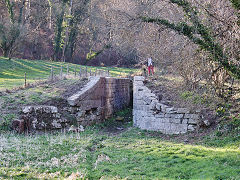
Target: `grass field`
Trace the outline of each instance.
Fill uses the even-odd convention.
[[[190,134],[174,136],[162,135],[161,133],[144,131],[132,127],[132,116],[131,109],[127,109],[120,112],[114,117],[108,120],[104,123],[86,128],[84,132],[79,133],[57,132],[52,133],[48,132],[39,134],[23,135],[9,131],[9,126],[10,121],[16,118],[20,106],[28,104],[38,104],[59,96],[66,91],[67,87],[76,83],[78,79],[66,79],[48,84],[43,84],[35,87],[24,89],[20,89],[15,92],[0,92],[0,120],[8,125],[0,128],[0,179],[103,179],[162,179],[166,180],[173,179],[210,179],[223,180],[227,179],[236,180],[240,179],[240,136],[239,131],[231,133],[221,134],[216,130],[201,136],[195,136],[194,132]],[[52,62],[45,61],[11,60],[0,58],[0,89],[11,88],[24,85],[24,73],[26,72],[28,76],[28,82],[34,82],[40,78],[45,79],[49,78],[51,66],[53,66],[55,74],[59,74],[61,66],[65,67],[63,73],[66,73],[66,63]],[[138,71],[134,69],[114,68],[110,68],[111,75],[115,76],[132,73]],[[80,65],[69,64],[71,74],[74,74],[75,66],[78,70]],[[115,120],[117,116],[124,117],[123,123]],[[108,69],[104,67],[97,67],[99,69]],[[92,67],[92,72],[96,68]]]
[[[198,145],[193,145],[170,141],[166,141],[159,136],[150,136],[148,132],[139,130],[131,127],[131,123],[125,123],[124,127],[125,131],[119,134],[111,135],[105,132],[104,129],[115,126],[115,121],[113,120],[103,125],[90,127],[83,132],[79,133],[64,133],[26,136],[7,133],[0,135],[0,178],[7,179],[80,179],[179,179],[240,179],[240,141],[237,140],[227,144],[225,137],[220,138],[216,141],[212,138]],[[211,145],[206,143],[211,141]]]
[[[104,71],[110,70],[110,75],[113,76],[127,75],[135,72],[139,70],[126,68],[109,67],[111,68],[103,67],[99,67],[82,66],[74,64],[68,63],[58,62],[54,62],[39,60],[31,60],[13,59],[9,60],[8,58],[0,57],[0,90],[3,89],[10,89],[14,87],[23,86],[24,82],[24,75],[26,71],[27,77],[27,81],[28,83],[32,83],[38,80],[45,80],[49,78],[51,73],[51,67],[53,67],[53,70],[55,75],[59,75],[61,70],[61,66],[63,66],[63,74],[67,74],[67,65],[69,65],[69,73],[73,75],[75,74],[75,68],[78,74],[80,67],[82,67],[82,71],[87,67],[89,73],[91,68],[91,72],[95,72],[96,69],[101,70],[106,70]]]

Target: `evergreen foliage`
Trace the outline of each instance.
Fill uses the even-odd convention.
[[[58,60],[60,58],[62,51],[61,51],[63,46],[64,40],[64,36],[63,38],[64,32],[64,25],[63,27],[64,20],[65,8],[68,1],[66,0],[62,0],[61,12],[57,17],[56,25],[55,40],[55,52],[54,56],[55,60]]]
[[[240,1],[238,0],[230,0],[235,8],[238,10],[240,10]]]
[[[240,26],[240,0],[230,0],[234,8],[238,10],[238,15],[237,13],[238,19],[238,26]]]
[[[9,15],[11,24],[12,23],[14,23],[15,22],[13,8],[13,3],[10,2],[10,0],[5,0],[5,2]]]
[[[83,4],[79,9],[79,7],[74,10],[70,16],[69,23],[68,27],[70,32],[69,33],[69,37],[68,35],[67,41],[65,45],[66,46],[65,51],[64,53],[67,59],[72,60],[73,55],[75,48],[76,40],[79,33],[79,27],[78,27],[81,21],[82,22],[84,20],[84,16],[87,14],[88,10],[88,5],[90,1],[91,0],[84,0],[82,4]]]

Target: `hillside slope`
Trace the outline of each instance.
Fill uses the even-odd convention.
[[[49,78],[51,73],[51,67],[53,67],[53,70],[55,75],[59,75],[61,70],[61,65],[63,68],[63,74],[67,74],[67,66],[69,66],[69,74],[75,75],[75,68],[77,73],[77,75],[81,66],[84,70],[87,67],[89,73],[91,68],[91,72],[95,72],[96,68],[99,72],[99,70],[103,70],[107,71],[108,69],[107,67],[99,67],[82,66],[70,63],[58,62],[47,61],[39,60],[33,60],[13,59],[9,60],[8,58],[0,57],[0,90],[21,86],[24,84],[24,77],[25,71],[27,76],[27,81],[28,83],[32,83],[38,80],[45,80]],[[133,73],[137,71],[136,69],[123,68],[111,67],[110,69],[109,67],[110,73],[113,76],[127,75]]]

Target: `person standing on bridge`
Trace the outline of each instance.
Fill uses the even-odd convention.
[[[150,77],[150,74],[154,75],[154,63],[151,57],[149,58],[148,59],[148,64],[147,62],[148,68],[148,74]]]

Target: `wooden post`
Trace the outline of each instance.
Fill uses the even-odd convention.
[[[86,68],[86,78],[88,76],[87,67]]]
[[[110,76],[109,67],[108,69],[108,76]]]
[[[53,81],[54,75],[53,71],[53,67],[51,65],[51,76],[50,74],[51,78],[51,81]]]
[[[80,65],[79,74],[80,79],[82,75],[81,70],[82,69]]]
[[[95,70],[95,76],[97,76],[97,67]]]
[[[91,67],[90,69],[90,76],[92,76]]]
[[[27,84],[26,75],[26,71],[24,77],[25,81],[24,85],[26,89]]]
[[[67,77],[69,74],[69,65],[67,65]]]
[[[76,65],[74,71],[74,75],[76,78]]]
[[[60,76],[62,80],[63,72],[63,66],[61,65]]]

